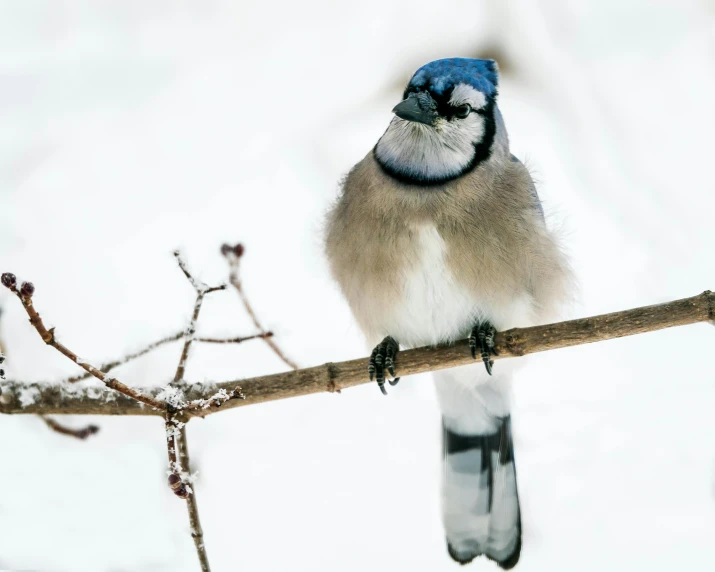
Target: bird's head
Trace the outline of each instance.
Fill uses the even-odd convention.
[[[490,157],[495,138],[497,115],[495,99],[497,95],[498,73],[496,62],[491,60],[460,58],[451,58],[434,61],[423,66],[413,75],[404,92],[403,99],[393,110],[395,116],[375,148],[375,157],[386,172],[402,181],[418,184],[439,184],[455,178],[473,169]]]

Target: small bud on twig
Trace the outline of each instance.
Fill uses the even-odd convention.
[[[33,296],[35,289],[33,282],[22,282],[20,289],[20,295],[24,297],[29,298]]]
[[[168,476],[168,482],[170,487],[177,496],[183,499],[188,498],[189,494],[188,490],[186,486],[182,481],[179,475],[173,473]]]
[[[15,275],[11,273],[7,272],[3,273],[0,279],[3,285],[12,290],[15,286],[17,280]]]
[[[221,247],[221,254],[226,257],[233,256],[239,258],[243,255],[245,251],[245,247],[240,243],[233,246],[225,243]]]
[[[90,425],[76,432],[79,439],[84,439],[99,432],[100,428],[95,425]]]
[[[66,426],[46,416],[41,416],[42,420],[46,423],[49,428],[58,433],[83,440],[99,432],[100,428],[95,425],[89,425],[80,429],[75,429]]]

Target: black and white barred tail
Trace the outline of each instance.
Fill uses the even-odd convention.
[[[503,569],[512,569],[519,560],[521,548],[521,524],[510,420],[508,416],[499,420],[499,427],[495,433],[482,435],[461,435],[444,428],[443,518],[449,555],[458,563],[467,564],[481,554],[494,561]]]

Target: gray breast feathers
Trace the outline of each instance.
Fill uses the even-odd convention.
[[[546,319],[562,297],[568,278],[568,268],[538,209],[530,176],[523,164],[507,160],[490,160],[468,175],[440,186],[421,187],[403,184],[385,175],[370,152],[346,177],[339,200],[329,214],[325,246],[331,270],[361,327],[371,343],[386,335],[391,335],[404,345],[432,344],[465,336],[475,319],[489,319],[497,329],[529,325]],[[514,323],[515,319],[530,323]]]

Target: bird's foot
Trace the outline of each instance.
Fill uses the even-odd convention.
[[[496,329],[487,320],[476,324],[472,330],[469,339],[469,345],[473,359],[477,359],[477,349],[479,349],[481,358],[485,365],[488,374],[491,375],[492,371],[493,362],[490,357],[492,355],[498,355],[494,346],[494,340],[496,333]]]
[[[389,384],[393,386],[397,384],[400,378],[395,378],[394,361],[395,357],[399,350],[399,344],[393,337],[387,336],[373,349],[369,362],[368,371],[371,382],[375,377],[382,394],[387,395],[385,387],[385,369],[394,379],[388,381]]]

